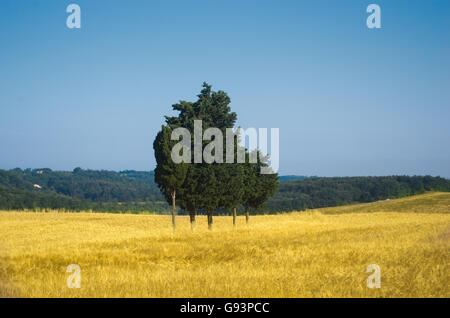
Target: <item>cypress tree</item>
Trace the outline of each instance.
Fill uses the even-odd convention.
[[[263,157],[258,151],[257,158],[257,163],[248,163],[244,164],[245,186],[245,192],[243,196],[242,204],[245,210],[246,222],[248,225],[249,221],[249,207],[258,210],[263,208],[266,201],[272,196],[273,196],[279,184],[278,179],[279,178],[278,174],[261,174],[261,167],[267,167],[268,157]]]
[[[220,195],[219,206],[226,210],[232,210],[233,218],[233,225],[236,226],[236,207],[242,202],[243,196],[245,192],[244,181],[244,170],[242,164],[223,164],[217,166],[217,171],[220,189],[219,190]]]
[[[218,208],[219,204],[219,199],[220,195],[218,181],[216,177],[216,173],[218,165],[210,165],[206,164],[198,169],[198,184],[197,191],[200,195],[199,202],[199,208],[205,211],[207,215],[208,227],[211,231],[213,224],[213,212]]]
[[[232,112],[229,106],[230,99],[226,93],[222,91],[213,92],[211,86],[203,82],[203,88],[200,93],[196,102],[192,102],[182,101],[172,106],[174,110],[179,111],[178,116],[169,117],[165,116],[167,125],[172,129],[180,127],[188,129],[191,134],[191,143],[193,146],[194,130],[194,120],[202,120],[202,127],[203,131],[211,127],[219,128],[222,132],[224,139],[226,135],[226,128],[232,128],[236,120],[236,113]],[[197,164],[193,163],[189,165],[186,177],[182,189],[181,197],[179,201],[181,208],[189,212],[191,224],[191,228],[195,230],[195,220],[196,210],[205,206],[209,209],[210,219],[212,223],[212,213],[211,206],[214,206],[214,198],[210,198],[208,193],[218,193],[220,188],[219,183],[209,189],[204,193],[199,192],[199,189],[204,189],[205,184],[201,184],[204,177],[203,171],[208,170],[208,164]],[[194,162],[194,152],[191,152],[191,162]],[[209,142],[203,141],[203,148]],[[219,166],[218,164],[212,164],[213,168]],[[223,144],[225,145],[225,139]]]
[[[176,227],[176,222],[175,218],[176,212],[176,200],[177,190],[181,189],[186,177],[188,166],[184,163],[177,164],[172,161],[171,156],[171,150],[175,142],[171,140],[171,129],[166,126],[162,126],[162,128],[155,138],[153,146],[157,165],[155,169],[155,181],[166,199],[168,203],[172,205],[172,220],[173,230],[175,233]]]

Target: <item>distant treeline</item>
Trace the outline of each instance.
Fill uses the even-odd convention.
[[[26,169],[0,170],[0,210],[23,210],[56,209],[74,211],[81,211],[90,210],[102,212],[118,212],[139,213],[144,211],[154,213],[169,213],[170,208],[154,181],[154,172],[124,171],[119,172],[107,171],[84,170],[77,168],[71,172],[61,171],[53,171],[49,169]],[[450,192],[450,180],[438,177],[424,176],[350,177],[329,178],[311,177],[313,178],[289,176],[290,181],[284,181],[280,177],[280,185],[274,196],[268,200],[263,211],[253,213],[276,213],[342,205],[354,203],[369,202],[418,194],[428,191],[443,191]]]
[[[39,209],[61,209],[73,211],[91,210],[109,212],[129,212],[136,213],[145,211],[159,213],[164,213],[170,209],[159,189],[154,182],[154,172],[120,171],[122,172],[86,170],[76,168],[72,172],[60,171],[53,171],[49,169],[29,169],[0,170],[0,209],[6,210]]]
[[[277,192],[266,204],[265,211],[271,213],[290,211],[300,211],[308,209],[337,206],[355,203],[359,203],[372,202],[380,200],[398,198],[423,193],[426,191],[439,191],[450,192],[450,180],[438,177],[424,176],[384,176],[382,177],[345,177],[323,178],[313,178],[281,182]]]

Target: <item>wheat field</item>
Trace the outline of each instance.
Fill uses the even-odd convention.
[[[0,296],[5,297],[450,297],[449,263],[450,259],[450,193],[429,193],[422,195],[394,200],[276,215],[252,216],[247,226],[244,217],[238,217],[237,228],[232,227],[232,217],[214,217],[214,229],[208,231],[206,216],[197,216],[197,231],[192,234],[187,216],[177,216],[177,233],[173,236],[170,216],[90,213],[62,213],[0,212]],[[369,275],[365,270],[369,264],[377,264],[381,271],[381,288],[368,288],[366,282]],[[68,288],[66,282],[70,274],[65,271],[70,263],[81,267],[81,288]]]

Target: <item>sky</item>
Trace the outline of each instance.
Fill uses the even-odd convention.
[[[330,176],[406,175],[428,175],[450,177],[450,0],[366,1],[353,0],[335,1],[193,0],[189,1],[1,0],[0,5],[0,169],[48,167],[55,170],[70,170],[74,168],[118,170],[153,170],[155,165],[152,143],[164,120],[164,115],[174,115],[171,105],[181,100],[195,101],[204,81],[230,94],[232,111],[238,114],[237,126],[280,129],[280,159],[279,174]],[[381,29],[369,29],[366,25],[367,5],[377,3],[381,9]],[[73,2],[81,7],[81,29],[68,29],[66,8]]]

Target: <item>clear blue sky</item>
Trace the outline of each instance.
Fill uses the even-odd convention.
[[[194,100],[204,80],[228,93],[232,100],[231,108],[238,114],[238,124],[244,127],[280,127],[280,174],[335,176],[412,174],[450,175],[450,0],[366,1],[243,1],[217,0],[200,1],[0,0],[0,169],[48,167],[59,170],[71,170],[75,167],[116,170],[130,169],[151,170],[155,165],[152,144],[166,114],[172,114],[171,105],[182,99]],[[79,4],[82,11],[82,28],[74,31],[66,27],[66,6],[71,3]],[[382,30],[366,28],[366,8],[371,2],[381,6]]]

